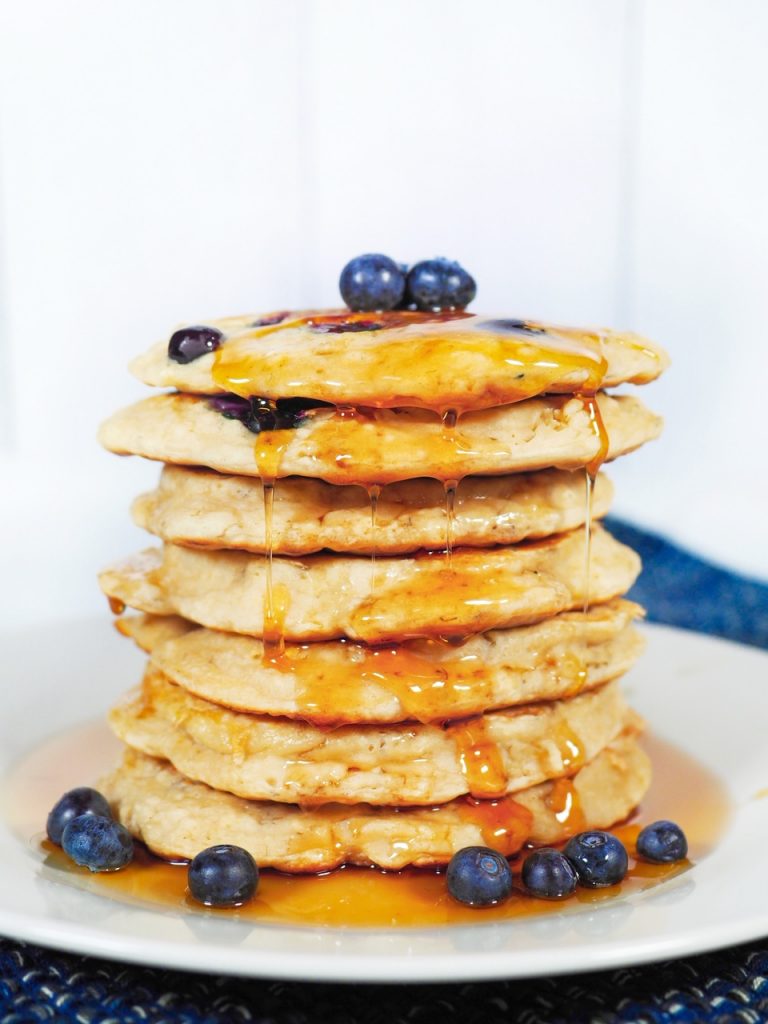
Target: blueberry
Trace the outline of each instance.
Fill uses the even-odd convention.
[[[305,419],[308,410],[320,407],[328,407],[330,403],[301,397],[280,399],[275,402],[261,397],[243,398],[233,394],[227,393],[208,398],[208,405],[226,418],[239,420],[252,432],[257,434],[263,431],[295,428]]]
[[[133,858],[134,849],[132,836],[122,825],[107,817],[85,813],[75,818],[66,825],[62,838],[62,847],[67,855],[79,865],[84,866],[95,872],[101,872],[118,870],[128,864]]]
[[[446,876],[448,891],[454,899],[470,906],[489,906],[503,902],[510,896],[512,889],[512,873],[507,860],[499,853],[487,847],[465,847],[453,855],[447,869]]]
[[[525,887],[531,895],[544,899],[557,900],[572,895],[577,885],[578,877],[572,863],[560,852],[554,849],[544,848],[531,853],[524,861],[522,871],[522,880]]]
[[[222,395],[212,396],[208,401],[209,406],[219,412],[226,418],[244,421],[250,413],[251,405],[250,400],[231,393],[227,393]]]
[[[51,842],[61,846],[62,836],[65,828],[68,823],[79,816],[88,814],[111,818],[112,814],[108,802],[98,791],[89,787],[78,787],[67,792],[60,798],[49,813],[46,825],[47,835]]]
[[[686,858],[688,853],[688,845],[686,837],[682,830],[676,823],[666,820],[660,820],[648,825],[639,832],[636,847],[637,853],[646,860],[658,863],[672,863]]]
[[[289,315],[289,311],[281,311],[261,317],[251,323],[250,327],[254,328],[277,325],[286,319]]]
[[[414,265],[409,272],[406,285],[406,299],[421,310],[436,310],[466,307],[474,298],[476,293],[476,285],[474,279],[458,263],[442,258],[421,261]]]
[[[241,847],[224,844],[210,847],[197,854],[190,864],[188,871],[188,883],[191,896],[198,902],[211,906],[238,906],[251,898],[256,891],[259,878],[258,869],[251,855]]]
[[[591,888],[603,887],[617,884],[625,877],[628,867],[628,858],[626,850],[622,843],[612,834],[602,831],[595,830],[581,833],[571,838],[564,849],[564,853],[573,866],[582,885]]]
[[[278,399],[276,404],[281,421],[285,423],[287,427],[295,427],[305,416],[308,410],[318,408],[331,408],[333,404],[324,401],[299,397]]]
[[[168,358],[182,364],[186,364],[218,348],[223,337],[223,333],[214,328],[206,326],[191,326],[176,331],[170,338],[168,348]]]
[[[483,324],[483,329],[504,333],[511,333],[524,335],[528,336],[546,334],[546,330],[539,325],[529,323],[525,321],[517,319],[497,319],[488,321]]]
[[[383,254],[365,254],[348,261],[341,274],[339,284],[342,297],[349,308],[356,311],[390,310],[396,307],[402,299],[405,288],[405,276],[396,262]]]
[[[257,434],[263,431],[290,429],[296,428],[306,417],[308,409],[329,405],[324,402],[300,398],[279,399],[276,403],[263,398],[252,398],[249,411],[242,421],[249,431]]]

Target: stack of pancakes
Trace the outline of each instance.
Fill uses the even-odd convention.
[[[666,354],[635,335],[566,329],[465,314],[308,312],[212,321],[216,350],[180,364],[161,342],[133,364],[145,383],[174,389],[120,411],[102,427],[101,441],[111,451],[164,461],[158,489],[135,500],[134,520],[163,542],[103,572],[100,582],[118,615],[128,605],[142,614],[118,618],[119,628],[150,654],[143,683],[111,712],[111,727],[128,746],[121,765],[101,784],[122,822],[154,851],[168,858],[189,858],[216,842],[248,848],[258,864],[290,871],[320,871],[345,863],[391,868],[445,863],[461,847],[486,844],[510,856],[527,843],[551,845],[586,827],[607,827],[630,814],[648,787],[651,769],[636,740],[642,724],[625,703],[617,681],[643,648],[634,624],[642,609],[622,597],[639,573],[639,559],[598,524],[613,494],[599,466],[657,436],[661,421],[632,396],[609,397],[604,387],[653,380],[666,365]]]

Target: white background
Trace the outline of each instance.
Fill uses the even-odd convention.
[[[127,360],[181,320],[289,306],[338,304],[336,281],[344,261],[361,251],[382,250],[406,262],[441,253],[461,260],[479,280],[478,311],[639,329],[670,348],[675,364],[663,381],[644,390],[643,398],[668,418],[664,438],[613,468],[619,513],[751,575],[768,577],[768,545],[764,542],[768,432],[766,293],[768,282],[768,5],[760,0],[331,0],[17,0],[0,6],[0,476],[4,621],[38,621],[103,607],[93,576],[101,565],[147,542],[127,519],[129,499],[156,479],[157,467],[101,453],[93,438],[99,420],[143,392],[124,370]]]

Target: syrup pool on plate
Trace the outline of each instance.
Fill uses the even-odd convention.
[[[161,861],[137,845],[136,861],[123,870],[108,874],[93,874],[74,865],[44,835],[47,813],[64,791],[79,785],[94,784],[115,760],[121,747],[102,722],[76,728],[45,741],[19,762],[4,784],[2,806],[5,818],[39,863],[39,870],[48,878],[133,905],[185,913],[212,914],[257,922],[315,926],[420,926],[479,923],[578,910],[595,903],[643,892],[683,873],[712,850],[725,829],[729,815],[729,803],[724,787],[708,769],[675,747],[651,735],[643,740],[653,764],[654,784],[632,821],[610,829],[623,840],[630,854],[630,873],[621,884],[601,890],[578,889],[573,897],[557,904],[524,896],[519,883],[520,861],[512,860],[516,889],[507,904],[480,910],[463,906],[448,896],[443,872],[421,869],[394,872],[348,867],[318,875],[289,875],[264,869],[256,896],[249,904],[234,910],[216,910],[196,905],[186,894],[186,867]],[[636,861],[632,855],[635,839],[642,825],[661,818],[676,820],[688,835],[690,859],[677,864],[657,865]]]

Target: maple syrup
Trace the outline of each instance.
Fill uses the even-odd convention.
[[[589,611],[590,599],[591,559],[593,516],[593,497],[596,478],[610,450],[610,439],[594,393],[577,395],[581,400],[588,415],[590,426],[597,442],[596,454],[584,467],[585,488],[585,520],[584,593],[583,612]]]
[[[445,479],[443,483],[446,527],[445,542],[446,563],[448,568],[451,569],[455,527],[455,508],[457,487],[460,481],[456,479]],[[441,414],[442,428],[443,437],[449,445],[454,444],[456,427],[458,419],[458,411],[454,409],[448,409]]]
[[[475,410],[519,401],[548,392],[596,391],[602,384],[607,369],[600,332],[481,317],[458,310],[434,313],[396,311],[379,313],[314,313],[259,327],[233,335],[214,354],[213,379],[220,388],[244,397],[257,395],[275,398],[300,397],[382,408],[426,408],[437,412]],[[318,332],[318,345],[286,344],[297,340],[296,328]],[[357,328],[354,358],[350,358],[348,337],[343,331]],[[656,362],[660,356],[647,350]],[[459,375],[454,367],[464,367]]]
[[[453,552],[450,566],[440,552],[425,553],[414,558],[406,576],[390,582],[357,606],[350,618],[350,631],[355,637],[370,642],[380,643],[418,638],[463,638],[488,629],[521,624],[536,616],[536,601],[546,601],[545,612],[552,613],[553,597],[547,588],[546,568],[539,569],[538,564],[528,567],[517,560],[514,553],[461,549]],[[520,546],[520,550],[547,547],[546,542],[538,541]],[[407,607],[407,623],[402,610]]]
[[[584,829],[585,819],[577,791],[570,778],[562,778],[554,781],[548,800],[549,806],[560,825],[565,828],[569,836],[576,834]]]
[[[508,779],[499,745],[488,735],[487,722],[485,716],[478,716],[457,723],[448,727],[447,731],[458,747],[460,765],[471,796],[477,798],[490,798],[503,796],[507,789]]]
[[[284,625],[289,605],[290,596],[286,586],[282,583],[276,589],[273,584],[273,561],[274,539],[273,522],[275,487],[283,454],[289,443],[286,430],[260,432],[254,447],[254,456],[263,491],[265,542],[264,556],[265,560],[265,589],[263,605],[263,637],[265,662],[272,661],[283,653],[284,646]]]
[[[441,642],[426,640],[415,646],[404,644],[370,646],[343,639],[344,657],[338,658],[338,652],[318,643],[286,644],[282,657],[272,660],[271,667],[296,677],[296,701],[301,717],[319,725],[331,725],[350,721],[350,710],[365,701],[367,685],[376,684],[394,694],[403,709],[403,718],[425,723],[457,718],[476,710],[481,704],[490,704],[493,691],[480,656],[475,653],[464,654],[459,650],[455,659],[435,660],[425,655]]]
[[[500,906],[479,910],[462,906],[448,895],[443,872],[417,868],[396,872],[347,867],[319,875],[288,875],[264,869],[255,899],[237,910],[214,910],[196,905],[187,895],[185,866],[158,860],[138,845],[136,860],[121,872],[95,875],[72,864],[59,849],[43,838],[46,814],[64,791],[78,785],[95,784],[116,758],[120,746],[101,722],[81,726],[47,740],[21,760],[3,783],[2,811],[8,823],[37,859],[43,876],[120,901],[157,910],[221,916],[264,923],[316,926],[421,926],[484,922],[573,911],[594,903],[641,892],[686,871],[711,851],[727,826],[731,807],[724,787],[707,768],[671,745],[650,735],[643,742],[653,761],[655,781],[634,819],[610,829],[628,846],[631,871],[621,884],[602,890],[578,889],[574,896],[560,904],[524,896],[519,883],[520,857],[512,862],[516,886],[512,899]],[[690,859],[677,864],[657,865],[637,861],[631,854],[641,825],[661,818],[676,820],[688,835]],[[506,833],[513,850],[524,831],[526,809],[507,799],[467,802],[467,816],[477,815],[489,840],[497,846]],[[564,784],[561,795],[562,811],[578,832],[578,812]]]
[[[382,488],[378,485],[373,484],[366,487],[370,505],[370,528],[371,532],[370,539],[371,561],[371,591],[375,591],[376,581],[376,563],[378,544],[377,519],[378,513],[378,506]]]

